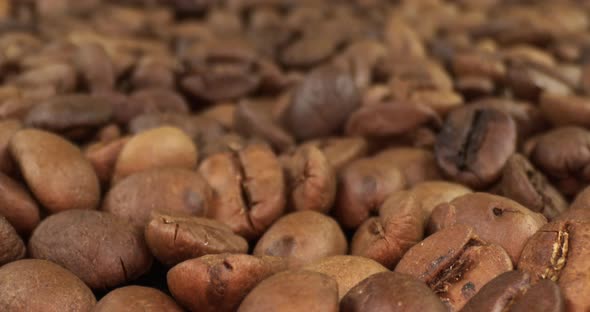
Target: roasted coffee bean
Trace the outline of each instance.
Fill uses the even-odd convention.
[[[335,200],[336,192],[336,176],[324,153],[314,146],[302,146],[290,154],[281,157],[281,161],[284,169],[287,182],[287,188],[290,192],[288,206],[295,211],[310,210],[326,213],[331,210]]]
[[[17,233],[14,227],[10,224],[6,218],[0,215],[0,237],[2,237],[2,241],[0,241],[0,266],[4,265],[11,262],[18,260],[24,257],[26,251],[25,246],[22,240]]]
[[[6,173],[10,173],[13,171],[14,167],[13,161],[10,155],[9,148],[9,144],[10,140],[15,133],[22,128],[22,124],[19,120],[15,119],[7,119],[0,122],[0,172]]]
[[[154,312],[158,311],[167,312],[182,312],[183,310],[172,298],[160,291],[153,288],[138,286],[128,286],[116,289],[110,292],[98,302],[93,311],[98,312],[129,312],[136,311],[139,309],[146,312]]]
[[[337,199],[334,212],[339,222],[346,228],[356,228],[365,220],[375,213],[379,207],[391,193],[405,188],[406,184],[405,178],[397,167],[385,157],[373,157],[360,159],[351,163],[341,170],[339,177]]]
[[[550,280],[544,280],[536,284],[531,285],[530,275],[524,272],[516,271],[510,271],[500,275],[485,285],[464,307],[461,312],[484,311],[549,311],[554,312],[565,311],[565,307],[562,295],[556,283]]]
[[[382,272],[370,276],[358,284],[349,291],[342,300],[340,306],[340,311],[346,312],[367,311],[365,312],[380,311],[425,311],[442,312],[448,310],[442,302],[425,283],[412,276],[395,272]]]
[[[291,268],[299,267],[329,256],[340,255],[346,254],[347,250],[347,242],[344,234],[335,220],[329,217],[314,211],[302,211],[286,215],[275,222],[265,233],[260,239],[256,245],[253,252],[254,255],[263,255],[283,257]],[[315,240],[321,236],[322,240]]]
[[[0,215],[4,216],[9,223],[13,226],[18,233],[24,237],[27,237],[40,222],[40,212],[38,206],[26,188],[2,173],[0,173]]]
[[[540,107],[544,117],[557,127],[562,126],[573,126],[588,127],[590,124],[587,119],[590,115],[590,99],[573,95],[563,95],[559,94],[543,93],[540,100]]]
[[[499,193],[503,196],[512,199],[535,212],[542,213],[546,218],[550,220],[556,217],[568,208],[568,204],[561,194],[550,184],[545,176],[535,168],[530,163],[526,158],[519,154],[514,154],[507,162],[502,172],[502,177],[499,186]]]
[[[395,268],[396,272],[409,274],[425,282],[443,301],[451,311],[459,311],[471,297],[475,295],[484,285],[501,273],[512,270],[513,266],[509,256],[503,248],[497,245],[487,244],[476,235],[473,228],[463,225],[456,225],[438,232],[430,236],[409,250]]]
[[[473,188],[483,188],[490,185],[498,178],[505,163],[515,150],[516,140],[516,127],[514,121],[506,114],[500,111],[492,109],[470,109],[466,108],[455,111],[450,114],[437,138],[435,149],[436,158],[443,172],[455,180],[464,183]]]
[[[325,274],[335,279],[338,284],[338,293],[339,299],[342,299],[350,289],[366,278],[376,273],[388,271],[387,269],[378,263],[370,259],[356,256],[341,255],[339,256],[332,256],[321,259],[304,267],[302,269]]]
[[[198,156],[197,149],[191,138],[179,129],[171,127],[161,127],[142,132],[130,138],[124,146],[118,156],[113,175],[113,182],[116,183],[122,179],[132,174],[151,169],[162,168],[178,168],[193,169],[197,166]],[[159,142],[158,148],[154,148],[154,142]]]
[[[258,257],[247,255],[219,254],[215,255],[208,255],[198,258],[185,261],[172,268],[167,275],[168,287],[176,300],[191,311],[235,311],[245,297],[256,285],[270,276],[285,269],[285,264],[279,257]]]
[[[196,143],[205,138],[221,136],[226,132],[222,125],[210,117],[189,115],[180,113],[148,113],[137,116],[129,122],[129,133],[136,134],[152,129],[167,126],[174,127],[180,129]]]
[[[75,56],[75,62],[78,73],[82,76],[82,80],[87,90],[94,92],[109,91],[114,88],[116,75],[114,65],[104,47],[96,43],[83,43],[78,46]]]
[[[549,279],[557,283],[563,294],[567,311],[581,311],[589,309],[590,303],[586,295],[590,286],[587,282],[589,269],[585,260],[589,253],[587,240],[590,236],[590,224],[584,221],[567,220],[563,221],[556,221],[549,223],[543,227],[532,236],[524,247],[518,266],[519,270],[529,273],[533,282],[543,279]]]
[[[145,233],[145,240],[152,254],[161,262],[167,265],[172,266],[183,261],[209,254],[232,253],[247,253],[248,249],[248,244],[246,240],[239,236],[234,234],[229,227],[222,223],[214,220],[177,214],[153,212],[150,222],[146,224]]]
[[[264,280],[251,291],[240,305],[237,311],[241,312],[258,311],[311,311],[318,312],[323,311],[334,312],[339,311],[338,304],[338,286],[335,280],[326,274],[308,271],[289,271],[276,274]]]
[[[300,140],[314,138],[331,135],[341,128],[348,117],[360,104],[360,96],[352,78],[350,74],[332,67],[322,67],[311,72],[306,78],[295,90],[292,96],[291,101],[283,117],[286,127]]]
[[[475,229],[475,233],[484,241],[502,246],[510,256],[513,262],[517,263],[523,248],[528,239],[544,225],[548,222],[543,215],[534,212],[507,198],[486,193],[471,193],[456,198],[448,203],[441,204],[434,209],[430,221],[429,228],[432,232],[456,224],[463,224],[471,226]]]
[[[432,180],[437,180],[441,179],[441,174],[434,157],[433,153],[428,150],[417,148],[407,148],[402,147],[386,149],[375,156],[379,158],[385,159],[394,166],[398,168],[403,174],[407,183],[410,187],[422,182]]]
[[[573,127],[567,127],[557,128],[541,135],[532,146],[530,156],[531,162],[556,183],[556,187],[566,195],[574,195],[580,190],[586,182],[590,181],[590,168],[586,168],[590,160],[590,152],[587,147],[590,143],[590,132],[582,128]]]
[[[32,129],[26,129],[17,132],[12,138],[9,145],[10,151],[18,166],[28,186],[36,198],[44,208],[53,213],[71,209],[96,209],[100,200],[99,181],[91,165],[83,156],[80,150],[75,146],[61,137],[48,132]],[[51,176],[51,181],[46,180]]]
[[[363,137],[342,137],[340,138],[334,137],[332,138],[321,139],[305,142],[302,146],[309,145],[318,147],[324,154],[336,173],[340,172],[340,170],[353,161],[366,156],[368,152],[368,143]]]
[[[125,146],[131,137],[122,137],[124,138],[115,139],[109,142],[97,142],[87,147],[84,151],[84,155],[92,165],[102,186],[108,186],[112,180],[118,157]]]
[[[69,271],[51,261],[32,259],[24,259],[0,267],[0,310],[8,312],[26,311],[69,312],[76,312],[80,311],[91,312],[97,301],[90,289],[77,277]]]
[[[250,240],[261,236],[270,225],[285,212],[286,200],[284,175],[278,159],[269,147],[263,144],[251,144],[241,149],[213,155],[203,161],[199,167],[199,171],[211,186],[215,193],[212,206],[207,215],[226,224],[236,233]]]
[[[177,212],[200,217],[207,216],[213,208],[213,191],[200,174],[191,170],[174,168],[154,169],[134,174],[126,178],[109,190],[104,199],[102,210],[106,211],[142,227],[149,221],[151,212],[155,210],[163,212]]]
[[[50,260],[73,272],[89,286],[94,289],[103,289],[119,285],[134,280],[149,270],[152,262],[152,257],[144,241],[141,230],[133,227],[131,223],[124,221],[109,213],[90,210],[69,210],[51,216],[45,219],[34,231],[29,242],[28,250],[32,258]]]

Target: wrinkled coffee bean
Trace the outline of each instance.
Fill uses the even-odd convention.
[[[514,121],[507,115],[500,111],[492,109],[470,109],[466,108],[455,111],[448,116],[435,144],[435,153],[437,161],[444,173],[453,179],[474,188],[480,189],[490,185],[498,178],[505,163],[515,150],[516,138],[516,127]]]
[[[524,248],[518,266],[519,270],[529,273],[533,282],[543,279],[550,279],[558,284],[563,294],[567,311],[580,311],[587,310],[590,306],[590,302],[587,296],[589,284],[585,282],[588,278],[589,270],[588,265],[585,260],[589,252],[587,240],[590,236],[590,223],[582,221],[567,221],[555,221],[547,224],[531,237]]]
[[[475,295],[483,286],[498,275],[513,269],[513,265],[508,254],[501,246],[484,243],[476,234],[473,228],[463,225],[456,225],[440,231],[428,237],[423,241],[412,248],[407,252],[395,268],[395,272],[404,273],[414,276],[427,284],[443,301],[451,311],[459,311],[471,297]]]
[[[110,292],[98,302],[93,311],[98,312],[131,312],[140,309],[146,312],[154,312],[158,311],[167,312],[182,312],[183,310],[172,298],[160,291],[153,288],[138,286],[128,286],[116,289]]]
[[[447,311],[446,307],[427,285],[414,277],[408,275],[395,272],[382,272],[370,276],[358,284],[349,291],[342,300],[340,306],[340,311],[344,312],[367,311],[365,312],[380,311],[427,311],[440,312]]]
[[[202,217],[208,215],[213,207],[213,191],[206,181],[199,173],[187,169],[170,168],[166,169],[153,169],[134,174],[124,179],[111,189],[105,196],[102,209],[142,227],[149,221],[151,212],[155,210],[162,212],[177,212]]]
[[[286,127],[294,134],[297,139],[310,139],[333,134],[342,126],[348,117],[360,104],[360,97],[350,74],[332,67],[325,67],[312,71],[306,78],[294,91],[290,104],[283,116]]]
[[[261,144],[253,144],[234,151],[212,155],[201,163],[198,170],[211,186],[215,193],[212,206],[207,215],[226,224],[235,232],[249,240],[261,236],[270,225],[284,213],[286,204],[284,175],[278,159],[268,146]]]
[[[172,268],[167,275],[168,286],[175,299],[184,306],[193,311],[235,311],[245,297],[256,285],[270,276],[285,269],[285,264],[279,257],[258,257],[246,255],[218,254],[216,255],[208,255],[198,258],[185,261]]]
[[[91,312],[97,301],[90,289],[77,277],[69,271],[50,261],[34,259],[24,259],[0,267],[0,310],[8,312],[26,311],[69,312],[76,312],[80,311]]]
[[[545,216],[534,212],[509,199],[502,197],[485,193],[471,193],[456,198],[448,203],[443,203],[435,208],[430,219],[429,229],[433,232],[457,224],[463,224],[471,226],[479,237],[484,241],[502,246],[510,256],[513,262],[517,263],[523,248],[528,239],[547,222]]]
[[[26,251],[25,246],[22,240],[17,233],[14,227],[10,224],[6,218],[0,215],[0,236],[2,239],[0,242],[0,266],[4,265],[11,262],[18,260],[24,257]]]
[[[18,233],[24,237],[28,236],[40,222],[40,212],[38,206],[26,188],[2,173],[0,173],[0,215],[4,216],[7,220],[15,229]]]
[[[335,280],[327,275],[320,273],[308,271],[289,271],[276,274],[264,280],[251,291],[244,299],[237,311],[243,312],[256,311],[325,311],[334,312],[339,311],[338,304],[338,286]]]
[[[94,289],[102,289],[116,286],[135,279],[149,270],[152,262],[152,257],[144,241],[142,230],[134,228],[132,224],[108,213],[90,210],[69,210],[51,216],[42,221],[32,234],[28,247],[29,253],[33,258],[50,260],[73,272],[89,286]]]
[[[503,196],[512,199],[535,212],[542,213],[546,218],[550,220],[556,217],[568,208],[568,204],[561,194],[550,184],[545,176],[535,168],[530,163],[526,158],[519,154],[514,154],[507,162],[502,172],[502,177],[499,184],[499,193]]]
[[[339,299],[342,299],[350,289],[366,278],[376,273],[388,271],[387,269],[375,261],[362,257],[341,255],[339,256],[332,256],[321,259],[302,268],[306,270],[322,273],[332,277],[338,283],[338,293]]]
[[[289,214],[277,220],[265,233],[259,240],[254,249],[253,254],[261,256],[262,255],[283,257],[291,268],[299,267],[329,256],[340,255],[346,254],[347,248],[347,243],[344,234],[335,220],[329,217],[314,211],[302,211]],[[323,237],[321,241],[315,240],[319,237]]]
[[[53,213],[73,209],[96,209],[100,200],[99,181],[91,165],[83,156],[80,150],[74,145],[60,137],[48,132],[31,129],[18,131],[12,138],[9,146],[11,154],[15,160],[28,186],[36,198],[44,208]],[[51,182],[47,181],[47,177],[51,177]]]
[[[331,165],[323,152],[313,146],[304,146],[299,148],[292,153],[281,157],[281,161],[284,169],[287,182],[287,188],[290,192],[288,200],[288,204],[291,209],[296,211],[311,210],[326,213],[331,210],[335,200],[336,192],[336,176]]]
[[[222,223],[217,221],[204,218],[185,216],[179,214],[163,213],[153,212],[150,222],[146,224],[145,233],[145,240],[152,254],[161,262],[167,265],[172,266],[183,261],[209,254],[230,253],[247,253],[248,249],[248,244],[246,240],[241,237],[234,234],[229,227]]]

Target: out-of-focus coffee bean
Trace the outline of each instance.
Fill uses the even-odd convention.
[[[343,227],[348,228],[356,228],[372,214],[376,212],[378,208],[392,192],[405,188],[406,184],[405,178],[399,169],[385,157],[377,157],[373,158],[362,158],[351,163],[340,171],[337,197],[337,201],[334,208],[334,214]]]
[[[289,194],[289,203],[290,208],[297,211],[306,210],[311,210],[326,213],[331,209],[334,203],[336,192],[336,176],[324,153],[314,146],[302,146],[290,154],[282,156],[281,160],[285,173],[287,181],[287,187]]]
[[[538,64],[523,64],[515,63],[510,66],[506,75],[506,83],[517,97],[536,101],[543,92],[547,92],[551,93],[564,95],[571,94],[571,88],[565,79],[561,77],[553,67],[549,67]]]
[[[78,46],[75,57],[75,62],[78,73],[82,76],[82,80],[88,90],[92,92],[108,91],[113,89],[115,85],[115,71],[114,66],[108,54],[101,45],[94,43],[86,43]]]
[[[208,216],[227,224],[234,232],[250,240],[261,236],[268,227],[284,213],[286,206],[286,191],[284,175],[277,157],[267,145],[261,144],[251,144],[243,148],[210,156],[201,163],[198,170],[211,186],[215,193],[212,207],[209,211]]]
[[[28,186],[36,198],[44,208],[53,213],[71,209],[96,209],[100,199],[99,181],[91,165],[84,157],[78,148],[61,137],[48,132],[32,129],[27,129],[16,132],[9,143],[9,149],[19,168]],[[48,182],[48,177],[52,178]]]
[[[335,280],[328,275],[316,272],[306,271],[289,271],[276,274],[266,279],[256,286],[244,299],[237,311],[241,312],[260,311],[308,311],[318,312],[323,311],[334,312],[339,311],[338,304],[338,286]]]
[[[419,148],[407,148],[402,147],[398,148],[393,148],[384,150],[375,156],[378,158],[386,160],[392,165],[398,168],[402,172],[409,187],[413,186],[424,181],[437,180],[441,178],[441,174],[436,162],[434,155],[431,151]]]
[[[297,139],[309,139],[331,135],[343,126],[346,120],[353,111],[357,109],[360,104],[360,96],[352,78],[350,74],[332,67],[321,67],[311,72],[295,90],[292,96],[290,104],[282,117],[286,126]]]
[[[331,138],[320,139],[311,141],[307,141],[301,145],[303,146],[308,145],[316,146],[321,150],[336,173],[340,172],[340,170],[353,161],[366,156],[368,152],[368,143],[363,137],[333,137]]]
[[[590,160],[590,150],[586,147],[590,145],[590,132],[582,128],[570,126],[554,129],[541,135],[532,146],[530,156],[530,160],[534,164],[553,181],[559,190],[566,195],[575,195],[590,179],[590,168],[586,168]]]
[[[123,148],[130,138],[128,137],[122,137],[124,138],[117,139],[111,142],[104,143],[100,142],[88,146],[84,152],[84,155],[92,165],[96,173],[98,178],[102,185],[109,185],[110,181],[112,181],[113,175],[118,158]]]
[[[562,126],[575,126],[586,127],[590,126],[588,119],[590,116],[590,100],[589,98],[572,95],[553,94],[545,92],[541,95],[540,102],[540,107],[544,117],[557,127]]]
[[[522,249],[529,238],[547,222],[546,218],[539,213],[534,212],[507,198],[486,193],[471,193],[456,198],[450,202],[439,205],[434,210],[431,217],[429,227],[430,231],[435,231],[456,224],[463,224],[471,226],[475,229],[475,233],[484,241],[502,246],[510,256],[514,263],[518,262]]]
[[[346,254],[347,250],[347,244],[345,236],[338,224],[333,219],[329,217],[314,211],[302,211],[286,215],[275,222],[265,233],[260,239],[256,245],[253,252],[254,255],[263,255],[283,257],[291,268],[299,267],[329,256]],[[316,239],[322,237],[321,241]]]
[[[14,168],[14,164],[9,152],[9,144],[10,140],[15,133],[22,128],[22,124],[19,120],[15,119],[7,119],[0,122],[0,172],[7,173],[11,173]]]
[[[174,300],[164,293],[156,289],[142,286],[126,286],[124,287],[118,288],[110,292],[98,302],[93,311],[98,312],[128,312],[137,311],[137,309],[147,312],[154,312],[158,311],[167,312],[182,312],[183,310]]]
[[[341,301],[340,306],[340,311],[345,312],[357,312],[364,311],[368,312],[379,311],[417,311],[425,311],[442,312],[448,310],[441,301],[425,283],[411,276],[395,272],[381,272],[368,277],[350,290]]]
[[[203,111],[202,115],[205,117],[211,118],[215,120],[225,128],[228,129],[233,129],[234,127],[235,110],[237,109],[236,105],[229,103],[225,103],[221,104],[217,104],[210,108]]]
[[[25,246],[22,239],[20,238],[15,229],[8,221],[4,216],[0,215],[0,237],[2,237],[2,241],[0,243],[0,266],[4,265],[11,262],[18,260],[24,257],[26,251]]]
[[[150,222],[146,224],[145,233],[145,240],[152,254],[161,262],[167,265],[172,266],[183,261],[209,254],[232,253],[246,253],[248,250],[248,244],[246,240],[239,236],[234,234],[229,227],[222,223],[214,220],[177,214],[153,212]]]
[[[113,175],[113,182],[116,183],[122,179],[132,174],[151,169],[162,168],[180,168],[193,169],[197,166],[198,156],[197,148],[190,138],[180,129],[166,126],[145,131],[134,136],[125,144],[120,153],[116,163]],[[157,146],[153,142],[158,142]]]
[[[0,307],[3,311],[10,312],[24,311],[71,312],[79,311],[90,312],[96,304],[96,300],[91,290],[77,277],[69,271],[50,261],[34,259],[24,259],[0,267]]]
[[[321,259],[306,266],[302,269],[325,274],[335,279],[338,284],[338,293],[339,299],[342,299],[350,289],[366,278],[376,273],[388,271],[387,269],[380,264],[370,259],[356,256],[341,255],[339,256],[333,256]]]
[[[2,173],[0,173],[0,215],[4,216],[9,223],[13,226],[18,233],[24,237],[27,237],[40,222],[40,212],[38,206],[26,188]]]
[[[163,212],[178,212],[201,217],[206,216],[213,207],[212,203],[214,194],[211,188],[199,173],[190,170],[177,168],[167,168],[149,170],[132,175],[122,180],[109,190],[104,199],[102,210],[118,216],[142,227],[148,222],[152,211],[157,210]]]
[[[61,63],[56,63],[54,64],[48,64],[41,67],[30,69],[22,73],[13,80],[12,82],[19,86],[29,88],[34,88],[46,86],[54,87],[59,93],[63,93],[73,91],[76,85],[76,70],[70,65]]]
[[[586,282],[590,271],[586,260],[590,251],[587,240],[590,236],[590,223],[582,221],[572,221],[566,220],[548,223],[531,237],[524,248],[518,266],[519,270],[529,273],[533,282],[545,279],[549,279],[557,283],[563,294],[565,301],[566,311],[582,311],[588,309],[590,302],[586,294],[590,285]]]
[[[466,109],[458,109],[450,114],[437,138],[435,146],[435,154],[439,165],[445,174],[456,180],[474,188],[483,188],[494,182],[498,178],[505,163],[515,150],[517,137],[516,126],[511,117],[500,111],[492,109]]]
[[[456,225],[433,234],[409,250],[397,265],[395,271],[411,275],[425,282],[441,299],[451,311],[459,311],[471,297],[475,295],[484,285],[501,273],[512,270],[513,266],[509,256],[503,248],[496,245],[484,243],[475,233],[473,228],[463,225]]]
[[[255,286],[272,275],[285,269],[287,264],[277,257],[257,257],[249,255],[219,254],[215,255],[208,255],[198,258],[185,261],[177,265],[168,271],[167,278],[168,287],[176,300],[191,311],[228,311],[235,311],[246,296]]]
[[[499,186],[499,191],[500,195],[507,197],[538,213],[542,213],[546,218],[550,220],[556,217],[568,208],[568,204],[561,194],[550,184],[545,176],[535,168],[530,163],[525,157],[519,154],[514,154],[508,161],[503,169],[502,176]]]

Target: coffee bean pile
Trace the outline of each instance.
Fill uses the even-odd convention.
[[[504,311],[590,312],[590,0],[0,0],[0,312],[130,312],[134,311],[251,312]]]

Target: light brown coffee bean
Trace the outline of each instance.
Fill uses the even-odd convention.
[[[159,311],[166,312],[182,312],[183,310],[173,299],[159,290],[152,288],[140,286],[127,286],[125,287],[118,288],[110,292],[98,302],[93,311],[96,312],[132,312],[141,309],[141,311],[150,312],[155,312]]]
[[[0,242],[0,266],[4,265],[11,262],[21,259],[25,256],[26,251],[25,246],[22,239],[20,238],[15,229],[8,221],[8,220],[0,214],[0,237],[2,238]]]
[[[0,173],[0,215],[3,215],[12,225],[21,236],[26,237],[30,234],[40,221],[40,213],[39,208],[35,201],[25,187],[21,185],[4,174]]]
[[[438,167],[433,153],[429,150],[418,148],[410,148],[400,147],[385,150],[376,155],[376,157],[386,159],[391,164],[399,169],[404,175],[409,187],[411,187],[421,182],[432,180],[437,180],[441,179],[441,173]]]
[[[19,120],[15,119],[7,119],[0,122],[0,172],[7,173],[11,173],[14,169],[14,164],[9,151],[9,144],[10,140],[15,133],[22,128],[22,124]]]

